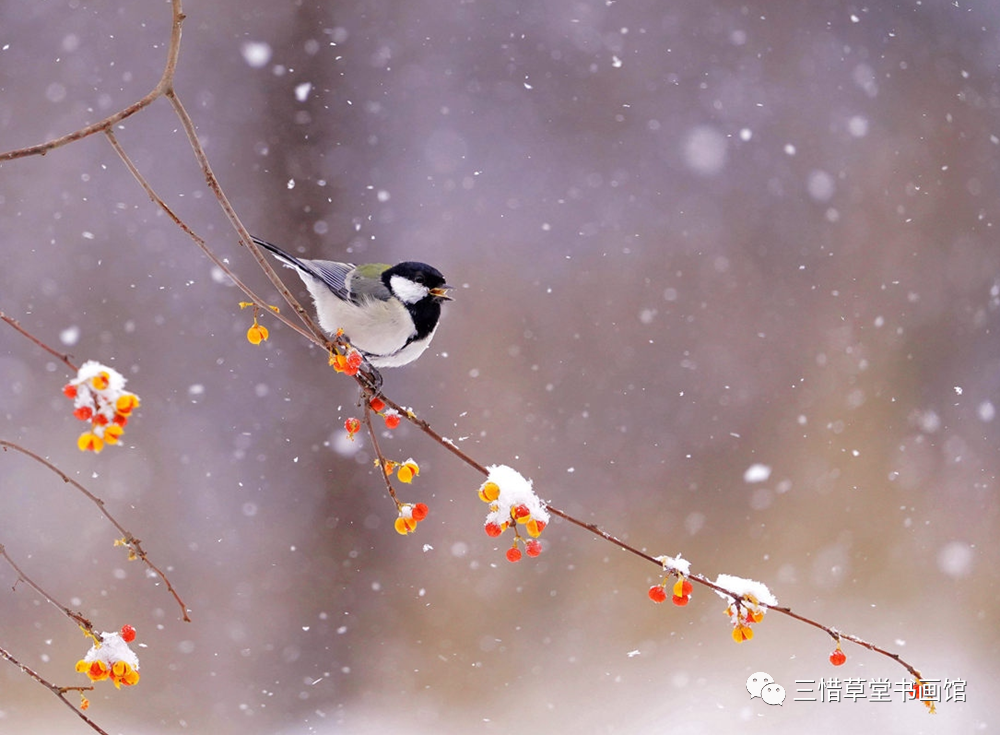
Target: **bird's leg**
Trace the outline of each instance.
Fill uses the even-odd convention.
[[[380,394],[383,383],[383,379],[379,371],[365,359],[358,373],[358,376],[363,388],[371,397],[375,397]]]

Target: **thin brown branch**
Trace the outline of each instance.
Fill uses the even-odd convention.
[[[194,232],[155,191],[124,149],[111,128],[104,131],[112,147],[119,156],[129,171],[153,202],[162,209],[165,213],[196,245],[218,268],[224,272],[249,299],[262,308],[267,306],[265,301],[240,279],[232,269],[208,247],[206,241]],[[293,321],[278,312],[267,309],[278,319],[307,339],[315,338],[300,327]]]
[[[182,612],[182,619],[186,622],[190,622],[187,607],[167,577],[148,557],[147,552],[141,547],[141,542],[116,519],[107,509],[103,500],[92,493],[79,483],[50,462],[37,454],[15,443],[0,439],[0,448],[14,450],[33,459],[46,467],[58,476],[66,483],[71,485],[97,506],[102,514],[122,535],[120,544],[127,546],[134,557],[139,559],[162,580],[168,590],[180,607]]]
[[[96,640],[100,640],[100,635],[94,628],[92,623],[79,612],[72,610],[59,602],[52,596],[38,585],[33,579],[22,570],[6,551],[4,545],[0,542],[0,558],[4,559],[16,573],[19,581],[26,583],[48,602],[93,636]]]
[[[62,362],[73,372],[77,372],[79,368],[71,361],[68,355],[57,351],[26,330],[19,322],[0,310],[0,320],[5,322],[17,331],[41,348]]]
[[[82,711],[65,698],[66,692],[73,691],[83,692],[92,690],[94,686],[75,686],[61,687],[53,684],[29,667],[19,661],[4,648],[0,647],[0,657],[8,661],[51,692],[57,697],[90,727],[97,732],[103,735],[110,735],[100,727]]]
[[[199,166],[202,170],[207,185],[213,193],[242,243],[247,247],[267,277],[303,323],[310,334],[305,336],[315,343],[326,348],[329,353],[334,350],[333,344],[318,326],[306,310],[285,285],[259,248],[255,245],[248,231],[240,219],[221,186],[211,166],[206,153],[198,138],[194,123],[175,91],[171,89],[167,91],[166,95],[180,121]],[[265,302],[255,299],[260,305]]]
[[[114,125],[144,109],[172,88],[180,48],[181,28],[184,17],[181,0],[172,0],[172,9],[171,38],[168,48],[167,57],[161,77],[152,90],[140,99],[100,121],[86,126],[63,136],[35,145],[0,153],[0,162],[36,155],[44,155],[54,149],[82,139],[94,134],[108,130]]]
[[[401,504],[397,497],[386,470],[386,458],[382,452],[377,438],[376,433],[371,417],[372,410],[367,396],[363,391],[362,396],[362,401],[364,405],[364,421],[370,437],[377,460],[380,472],[382,476],[389,494],[396,506],[398,511]]]
[[[855,635],[845,633],[798,613],[786,606],[773,606],[757,601],[759,606],[777,612],[814,627],[825,632],[838,642],[845,640],[892,659],[904,668],[917,679],[923,678],[918,670],[899,655]],[[437,433],[427,422],[383,394],[382,397],[386,404],[398,411],[432,440],[484,476],[488,475],[488,469],[460,449],[450,440]],[[547,511],[646,561],[654,564],[662,569],[662,563],[660,559],[622,540],[593,523],[588,523],[547,502],[543,502]],[[688,579],[721,594],[729,596],[739,604],[741,600],[740,596],[713,582],[700,574],[691,574]]]

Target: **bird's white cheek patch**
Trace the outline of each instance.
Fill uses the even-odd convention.
[[[424,286],[402,276],[395,275],[390,278],[390,285],[395,295],[403,302],[407,304],[413,304],[418,302],[429,294],[429,290]]]

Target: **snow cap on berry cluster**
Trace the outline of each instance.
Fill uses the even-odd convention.
[[[511,520],[513,508],[523,504],[530,512],[530,518],[548,525],[550,516],[541,500],[532,489],[532,482],[507,465],[492,465],[487,467],[488,475],[485,483],[494,483],[499,489],[499,495],[491,505],[491,510],[486,519],[486,524],[493,523],[500,525]]]
[[[737,600],[748,600],[771,607],[777,606],[777,600],[764,583],[753,580],[725,574],[719,574],[715,581],[716,585],[727,590],[730,595],[716,590],[716,594],[731,603]]]
[[[77,376],[64,387],[63,392],[74,401],[74,417],[90,423],[90,430],[79,436],[78,445],[81,450],[99,452],[105,444],[117,444],[132,413],[140,404],[138,396],[124,389],[126,379],[117,371],[97,361],[89,360],[78,369]]]

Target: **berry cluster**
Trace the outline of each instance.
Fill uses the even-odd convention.
[[[383,416],[387,429],[394,430],[399,426],[401,421],[401,415],[397,410],[392,408],[386,409],[385,401],[380,396],[375,396],[370,399],[369,404],[372,410]]]
[[[334,352],[330,354],[330,364],[336,372],[343,373],[349,376],[353,376],[357,375],[364,361],[363,357],[359,351],[352,347],[344,354]]]
[[[90,680],[94,682],[110,679],[116,687],[136,685],[140,677],[138,672],[139,664],[137,656],[130,648],[128,644],[135,640],[136,632],[132,625],[124,625],[120,632],[102,633],[99,641],[95,640],[89,652],[76,665],[76,671],[87,675]]]
[[[693,585],[687,578],[682,575],[678,575],[678,578],[673,585],[672,592],[672,602],[678,606],[686,606],[690,600],[693,589]],[[648,595],[653,602],[658,603],[662,603],[667,599],[666,586],[669,583],[666,577],[662,582],[649,588]]]
[[[105,444],[117,444],[132,413],[140,405],[139,396],[124,390],[125,378],[115,370],[92,360],[84,363],[79,369],[76,378],[63,387],[64,394],[74,401],[74,415],[77,419],[90,422],[90,429],[79,436],[77,444],[81,451],[101,452]]]
[[[744,599],[731,604],[726,609],[726,613],[730,618],[734,626],[732,636],[738,644],[752,639],[754,634],[751,625],[761,622],[764,616],[764,610],[757,605],[755,600],[751,603]]]
[[[514,527],[514,539],[505,556],[511,563],[522,559],[520,544],[524,544],[524,553],[534,558],[542,552],[542,546],[538,538],[550,520],[550,516],[542,502],[531,488],[531,482],[509,467],[496,465],[488,468],[488,477],[478,490],[479,499],[491,506],[483,527],[489,537],[499,537],[509,528]],[[520,535],[521,527],[530,538],[526,539]]]
[[[411,503],[401,503],[398,505],[399,515],[395,521],[394,526],[395,530],[402,535],[406,535],[415,531],[418,523],[426,517],[429,511],[428,506],[423,503],[409,504]]]
[[[399,481],[408,484],[418,475],[420,470],[418,464],[411,458],[401,463],[386,459],[382,461],[382,467],[387,477],[396,472]],[[376,458],[375,462],[378,466],[380,461]]]

